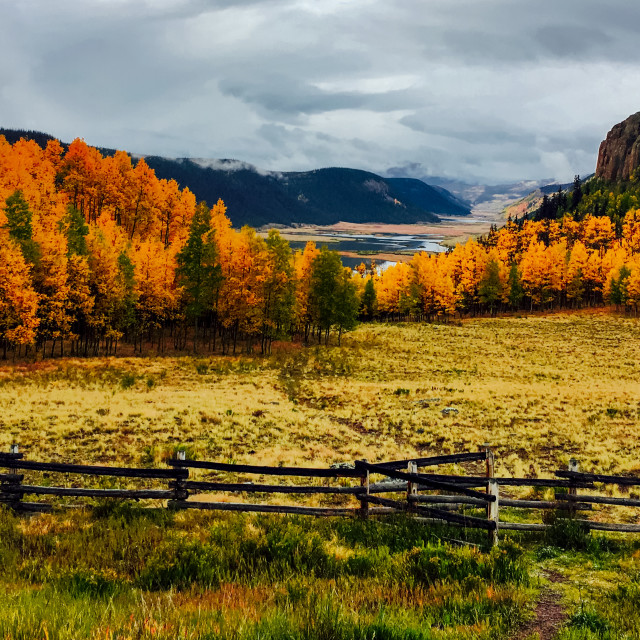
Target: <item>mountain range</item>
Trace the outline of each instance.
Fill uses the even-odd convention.
[[[235,228],[247,224],[255,227],[303,224],[328,225],[339,222],[407,224],[439,222],[439,215],[462,216],[470,214],[470,206],[440,186],[432,186],[418,179],[402,177],[386,178],[370,172],[347,168],[326,168],[303,172],[284,172],[264,171],[242,161],[223,159],[168,158],[156,156],[144,156],[146,162],[161,179],[175,179],[181,188],[189,187],[199,201],[204,200],[211,206],[221,197],[228,208],[228,214]],[[42,132],[0,129],[0,135],[4,135],[8,142],[13,143],[22,137],[34,140],[43,148],[53,137]],[[103,155],[113,154],[115,150],[100,148]]]

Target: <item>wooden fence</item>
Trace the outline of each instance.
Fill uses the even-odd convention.
[[[538,531],[547,528],[548,524],[504,520],[505,509],[550,510],[561,512],[594,530],[640,532],[640,524],[604,522],[577,517],[579,512],[592,511],[594,505],[640,507],[640,499],[578,494],[579,489],[598,490],[599,485],[640,486],[640,478],[579,472],[577,462],[572,459],[568,470],[558,470],[552,478],[515,478],[494,476],[495,455],[489,446],[482,451],[380,463],[361,461],[336,468],[279,467],[185,460],[183,453],[168,461],[168,468],[139,468],[96,466],[26,460],[14,444],[9,453],[0,453],[0,501],[17,512],[37,512],[51,510],[52,502],[26,502],[25,496],[43,496],[164,501],[168,508],[312,515],[369,517],[375,515],[404,512],[425,522],[443,522],[453,526],[486,530],[491,544],[497,544],[499,530]],[[25,483],[24,472],[109,477],[128,479],[163,480],[168,484],[165,488],[90,488],[67,486],[47,486]],[[267,496],[286,494],[297,498],[314,494],[354,497],[360,504],[352,507],[291,505],[241,501],[236,502],[196,500],[194,495],[221,493]],[[195,469],[210,473],[289,477],[323,480],[325,484],[276,484],[190,479]],[[425,467],[484,462],[483,474],[475,475],[425,473]],[[554,500],[509,498],[508,487],[550,488],[555,490]]]

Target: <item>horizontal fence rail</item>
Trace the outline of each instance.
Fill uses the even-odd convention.
[[[576,482],[598,482],[608,484],[613,484],[630,486],[640,485],[640,477],[618,476],[606,475],[590,473],[584,473],[560,470],[555,472],[557,476],[564,477]]]
[[[123,498],[136,500],[143,499],[158,499],[160,500],[171,499],[175,497],[175,491],[165,490],[94,489],[82,488],[52,487],[21,485],[20,486],[8,488],[6,493],[23,494],[64,496],[73,497]]]
[[[398,513],[405,513],[421,522],[438,522],[453,526],[487,531],[489,544],[497,544],[499,530],[528,531],[543,531],[550,526],[546,523],[504,521],[505,509],[542,511],[550,510],[571,518],[592,530],[640,533],[640,522],[617,523],[588,520],[577,515],[594,511],[594,505],[640,508],[640,499],[594,494],[601,485],[640,486],[640,477],[578,472],[577,461],[571,460],[568,470],[558,470],[552,478],[509,478],[495,476],[495,455],[488,445],[482,451],[373,463],[362,460],[338,467],[322,468],[291,466],[286,467],[185,460],[183,452],[167,462],[168,468],[134,468],[31,461],[14,444],[10,453],[0,453],[0,504],[19,512],[35,513],[52,509],[51,502],[26,502],[24,496],[143,500],[161,501],[169,508],[179,510],[191,509],[320,516],[361,517]],[[25,475],[34,472],[112,478],[165,481],[165,487],[121,488],[100,488],[69,486],[44,486],[34,483],[25,483]],[[355,500],[357,506],[277,504],[220,500],[218,494],[252,495],[257,501],[267,496],[288,496],[295,500],[307,496],[334,496],[343,503]],[[485,475],[468,475],[419,472],[419,468],[485,462]],[[555,489],[553,499],[511,497],[501,494],[501,487],[522,487]],[[318,485],[308,480],[306,484],[282,484],[243,481],[247,475],[318,479]],[[214,479],[192,477],[194,471],[213,472]],[[577,494],[579,489],[592,490],[590,495]],[[224,481],[231,475],[241,476],[233,481]],[[195,498],[200,494],[211,494],[204,500]],[[216,479],[214,474],[224,474],[224,478]]]
[[[172,459],[167,464],[177,467],[202,469],[240,473],[267,475],[275,475],[328,478],[356,478],[362,476],[355,469],[349,468],[315,468],[293,467],[276,467],[222,463],[203,461],[189,461]]]
[[[61,473],[76,473],[84,475],[106,476],[140,478],[172,478],[184,478],[188,477],[188,471],[185,469],[161,469],[114,467],[84,465],[60,463],[38,462],[34,461],[18,460],[13,461],[0,459],[0,467],[10,467],[15,469],[43,471]]]
[[[396,461],[380,463],[379,466],[389,469],[399,469],[406,468],[409,463],[415,463],[417,467],[434,466],[444,464],[454,464],[462,462],[479,461],[484,461],[486,458],[486,454],[483,450],[479,452],[474,452],[419,458],[408,459],[400,461]]]

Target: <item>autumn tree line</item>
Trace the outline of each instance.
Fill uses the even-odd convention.
[[[2,356],[113,355],[124,341],[135,351],[172,349],[232,353],[243,350],[269,353],[273,340],[289,338],[328,343],[333,332],[338,339],[360,319],[445,319],[456,314],[494,313],[506,309],[547,309],[611,303],[637,311],[640,300],[640,210],[629,207],[619,225],[606,216],[564,214],[561,218],[512,221],[478,241],[471,240],[447,253],[432,255],[421,253],[380,273],[362,264],[355,272],[342,266],[338,254],[310,243],[295,253],[275,229],[263,238],[250,227],[233,230],[222,200],[210,208],[172,180],[159,180],[142,158],[134,162],[125,151],[106,156],[78,139],[65,148],[54,140],[43,146],[23,139],[12,145],[0,136],[0,352]]]
[[[507,310],[547,310],[611,304],[637,312],[640,301],[640,209],[631,209],[625,214],[619,235],[609,217],[586,214],[579,222],[568,214],[557,220],[511,220],[501,229],[493,229],[486,237],[457,246],[450,252],[432,255],[421,253],[415,255],[410,262],[397,264],[374,278],[375,306],[365,310],[366,314],[396,317],[416,316],[430,319],[461,314],[491,314]]]
[[[338,254],[310,245],[295,254],[275,229],[262,239],[250,226],[234,231],[221,200],[212,208],[197,202],[189,189],[180,189],[174,180],[158,180],[142,158],[135,162],[124,151],[105,157],[78,138],[65,149],[55,140],[43,147],[23,139],[11,146],[0,136],[0,347],[2,356],[39,353],[43,358],[55,355],[85,355],[114,354],[123,340],[137,351],[144,349],[217,350],[227,353],[242,349],[269,352],[274,339],[294,335],[327,343],[332,330],[338,334],[355,327],[359,302],[352,272],[342,267]]]

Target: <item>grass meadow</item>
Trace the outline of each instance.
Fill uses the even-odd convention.
[[[498,475],[547,476],[576,456],[583,469],[609,473],[640,473],[640,325],[637,320],[598,312],[471,320],[447,324],[366,324],[344,337],[341,348],[279,344],[271,357],[180,356],[48,361],[0,365],[0,451],[17,441],[30,460],[159,467],[180,448],[192,458],[254,464],[320,466],[362,458],[374,461],[475,450],[488,441],[496,450]],[[499,548],[485,550],[483,533],[427,527],[410,520],[322,519],[170,511],[118,503],[97,503],[92,510],[70,509],[21,519],[0,508],[0,640],[30,639],[143,638],[342,640],[416,639],[539,640],[550,638],[543,624],[548,598],[561,605],[558,640],[631,640],[640,637],[640,536],[586,534],[572,521],[560,520],[544,534],[502,533]],[[616,516],[637,523],[637,510],[617,510]],[[592,517],[605,517],[608,511],[600,508]],[[42,483],[60,481],[39,475]]]
[[[0,366],[0,450],[17,441],[32,459],[132,464],[159,463],[181,446],[200,459],[271,464],[323,464],[363,458],[373,461],[473,450],[489,441],[496,449],[499,474],[543,474],[564,465],[574,455],[585,469],[598,468],[602,473],[640,472],[640,323],[633,319],[598,313],[575,314],[470,320],[454,324],[366,324],[344,338],[342,347],[277,345],[273,356],[212,356],[70,359]]]

